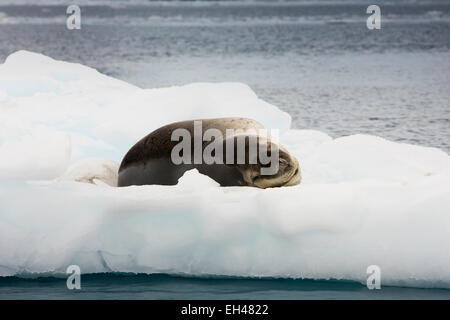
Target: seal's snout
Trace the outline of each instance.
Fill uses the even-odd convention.
[[[295,157],[291,156],[292,162],[293,164],[293,168],[292,172],[293,172],[290,177],[284,185],[285,186],[292,186],[300,184],[301,180],[301,170],[298,161]]]
[[[285,186],[292,186],[297,185],[301,183],[301,172],[299,167],[297,167],[294,172],[294,173],[291,177],[284,185]]]

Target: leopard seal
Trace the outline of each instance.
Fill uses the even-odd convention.
[[[120,187],[135,185],[176,185],[179,179],[186,171],[194,169],[218,182],[222,186],[250,186],[263,188],[298,185],[301,181],[301,171],[297,159],[293,156],[282,146],[272,141],[270,136],[261,136],[257,131],[265,128],[260,123],[252,119],[232,117],[230,118],[220,118],[191,120],[172,123],[159,128],[149,134],[136,143],[126,154],[122,160],[119,168],[118,185]],[[195,142],[196,124],[201,123],[201,136],[211,131],[222,134],[222,139],[215,137],[209,141],[200,141],[201,152],[205,152],[214,141],[226,154],[229,150],[233,161],[205,163],[186,162],[176,163],[173,157],[173,153],[179,141],[174,141],[173,137],[176,130],[182,130],[189,134],[191,141],[187,141],[190,147],[188,152],[180,152],[180,156],[190,158],[195,152]],[[264,168],[268,168],[269,164],[263,162],[251,145],[251,141],[256,141],[257,149],[266,151],[268,155],[278,154],[276,170],[271,174],[262,174]],[[238,161],[238,141],[244,141],[245,157]],[[233,130],[233,135],[229,135],[229,130]]]

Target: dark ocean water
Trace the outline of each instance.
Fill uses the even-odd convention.
[[[394,140],[442,148],[448,152],[450,147],[450,2],[441,0],[419,1],[379,1],[382,17],[382,30],[368,30],[366,26],[366,8],[372,2],[363,0],[345,1],[241,2],[155,2],[142,0],[124,1],[81,1],[81,30],[66,30],[66,6],[55,0],[38,2],[22,0],[0,2],[0,62],[15,50],[24,49],[40,52],[58,59],[86,64],[102,72],[146,88],[186,84],[193,82],[239,81],[248,84],[262,98],[291,114],[294,127],[322,130],[335,137],[358,133],[374,134]]]
[[[93,274],[81,276],[81,290],[68,290],[65,278],[46,277],[27,279],[15,277],[8,277],[0,278],[0,299],[165,299],[259,299],[277,300],[282,299],[383,299],[450,299],[450,290],[391,287],[383,287],[379,290],[370,290],[365,286],[356,282],[340,280],[308,280],[257,278],[202,278],[173,276],[165,274],[146,275],[142,274],[136,275],[108,273],[104,274]]]
[[[248,84],[260,97],[286,111],[293,117],[293,127],[322,130],[335,137],[358,133],[375,134],[389,139],[450,150],[450,1],[378,1],[382,11],[382,30],[366,29],[366,8],[370,3],[364,0],[335,2],[313,1],[298,1],[283,3],[257,2],[188,2],[104,1],[81,2],[82,30],[66,30],[66,5],[56,1],[0,1],[0,63],[12,52],[22,49],[39,52],[61,60],[77,62],[93,67],[106,74],[146,88],[180,85],[195,82],[239,81]],[[348,281],[275,279],[221,278],[210,279],[155,275],[100,274],[82,276],[82,291],[68,291],[65,279],[49,277],[30,279],[19,277],[0,277],[0,299],[225,299],[450,299],[450,290],[385,287],[378,291],[370,291],[362,284]]]

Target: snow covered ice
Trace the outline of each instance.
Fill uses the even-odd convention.
[[[247,85],[236,83],[196,83],[183,86],[157,89],[142,89],[122,81],[105,76],[86,66],[58,61],[36,53],[20,51],[9,56],[0,69],[0,276],[40,273],[62,274],[70,264],[79,264],[83,273],[116,271],[125,272],[160,272],[195,275],[261,276],[323,279],[348,279],[365,283],[367,266],[377,265],[381,268],[383,285],[395,285],[450,288],[450,157],[439,149],[393,142],[374,136],[357,134],[333,139],[322,131],[290,129],[290,116],[258,98]],[[300,162],[303,178],[301,186],[261,190],[249,187],[219,187],[217,183],[193,170],[185,173],[176,186],[136,186],[116,189],[114,182],[120,160],[135,142],[161,125],[180,120],[227,116],[251,117],[269,128],[281,129],[280,141]]]

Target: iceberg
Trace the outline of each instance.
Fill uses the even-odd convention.
[[[55,60],[36,53],[20,51],[9,56],[0,68],[0,276],[31,274],[63,274],[69,265],[78,265],[83,273],[110,272],[133,272],[183,274],[197,276],[279,277],[284,278],[343,279],[367,282],[367,266],[380,266],[382,285],[450,288],[450,157],[443,150],[389,141],[380,137],[358,134],[334,139],[321,131],[290,129],[290,115],[261,100],[245,83],[196,83],[178,87],[143,89],[102,74],[89,67]],[[220,187],[216,182],[194,170],[186,172],[175,186],[135,186],[120,188],[114,186],[119,161],[134,143],[159,126],[179,120],[240,115],[253,118],[268,128],[281,130],[279,140],[300,162],[304,179],[299,186],[265,189],[242,187]]]

